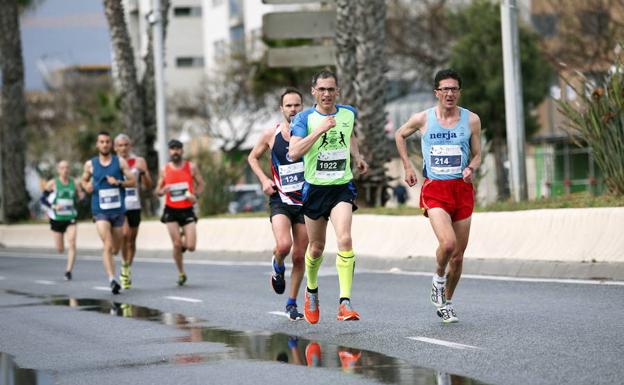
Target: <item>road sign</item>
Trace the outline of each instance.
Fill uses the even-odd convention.
[[[263,14],[263,34],[265,38],[274,39],[318,38],[331,37],[335,36],[336,10],[325,10],[321,11],[282,12]]]
[[[273,68],[280,67],[311,67],[327,65],[335,65],[336,49],[332,44],[331,46],[303,46],[280,48],[268,48],[268,65]]]

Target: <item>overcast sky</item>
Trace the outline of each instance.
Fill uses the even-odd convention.
[[[110,64],[111,59],[109,33],[103,9],[102,0],[43,0],[34,10],[25,12],[21,18],[21,30],[23,53],[25,69],[25,82],[26,90],[40,90],[44,89],[43,79],[37,67],[37,61],[42,59],[50,66],[84,64]]]

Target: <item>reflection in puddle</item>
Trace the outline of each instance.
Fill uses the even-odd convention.
[[[0,352],[0,384],[5,385],[53,385],[54,383],[52,376],[48,373],[40,371],[37,371],[30,369],[21,368],[16,365],[12,357],[6,353]]]
[[[439,372],[430,369],[414,367],[399,359],[375,352],[309,340],[281,333],[246,332],[223,329],[203,325],[204,320],[175,313],[166,313],[156,309],[135,305],[95,299],[81,299],[53,297],[44,303],[50,305],[75,307],[85,311],[92,311],[117,316],[155,322],[176,327],[187,332],[187,336],[175,338],[175,342],[202,342],[221,343],[231,349],[218,353],[182,354],[158,363],[182,364],[217,361],[232,359],[247,360],[276,361],[291,364],[335,369],[348,373],[353,373],[385,383],[396,384],[450,385],[461,384],[481,384],[481,382],[468,378]]]

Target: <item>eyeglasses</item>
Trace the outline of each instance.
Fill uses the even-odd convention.
[[[449,93],[449,92],[454,94],[459,92],[461,88],[457,87],[443,87],[441,88],[436,88],[436,90],[441,92],[444,93]]]
[[[333,94],[338,90],[335,88],[330,88],[318,87],[314,89],[316,90],[316,91],[322,94],[326,92],[328,92],[329,94]]]

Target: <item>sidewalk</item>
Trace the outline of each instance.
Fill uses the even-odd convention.
[[[624,280],[624,208],[588,208],[584,209],[560,209],[486,213],[474,213],[470,241],[465,254],[464,274],[500,275],[518,277],[598,279]],[[412,271],[433,272],[435,250],[437,243],[427,219],[421,216],[354,215],[353,237],[359,268],[388,270],[394,268]],[[198,243],[196,252],[187,254],[187,258],[229,261],[269,261],[274,242],[268,218],[247,218],[233,219],[209,218],[198,221]],[[0,226],[0,251],[52,251],[53,243],[48,224]],[[170,258],[171,244],[164,225],[156,221],[144,221],[141,226],[137,243],[138,251],[137,257]],[[78,225],[78,241],[79,255],[99,255],[101,244],[92,222],[83,222]],[[336,253],[336,241],[329,225],[326,252],[327,256]]]

